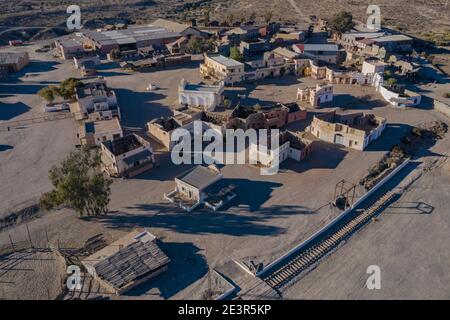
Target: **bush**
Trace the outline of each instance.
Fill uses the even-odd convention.
[[[417,137],[421,137],[422,135],[422,130],[420,128],[414,127],[411,131],[413,135],[415,135]]]
[[[230,50],[230,58],[234,60],[242,62],[244,60],[243,57],[243,56],[239,51],[237,47],[232,47]]]
[[[348,31],[352,29],[354,25],[353,18],[351,13],[346,11],[341,11],[333,17],[333,18],[330,22],[329,26],[330,26],[332,30],[340,34],[341,34]]]

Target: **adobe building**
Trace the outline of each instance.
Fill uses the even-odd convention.
[[[154,157],[153,150],[149,142],[134,133],[114,140],[102,141],[100,145],[102,165],[103,170],[113,177],[132,177],[148,170],[156,164]]]
[[[73,113],[76,120],[88,119],[91,120],[108,120],[114,117],[120,118],[121,115],[116,96],[114,91],[107,86],[105,78],[99,78],[89,81],[84,81],[82,86],[76,88],[75,96],[78,102],[71,104],[71,112]]]
[[[0,74],[6,75],[10,73],[17,72],[23,69],[27,65],[29,64],[29,56],[27,52],[18,52],[20,53],[12,52],[0,52]]]
[[[244,71],[244,64],[235,60],[219,55],[209,55],[211,56],[205,54],[204,58],[204,62],[200,66],[200,76],[205,79],[211,78],[216,80],[223,81],[225,85],[238,83],[243,81],[245,72]]]
[[[298,88],[297,93],[297,101],[300,103],[306,103],[310,106],[315,108],[325,106],[330,106],[333,100],[333,86],[330,84],[317,84],[316,87],[310,87],[303,89]]]
[[[294,132],[286,130],[280,133],[279,138],[279,147],[278,151],[271,149],[271,136],[268,137],[267,148],[267,152],[263,152],[256,143],[252,143],[249,147],[250,157],[257,158],[260,165],[267,167],[271,167],[276,156],[278,155],[279,163],[280,164],[288,158],[299,162],[303,160],[312,152],[314,144],[318,139],[308,132]]]
[[[386,124],[386,119],[372,114],[357,113],[347,114],[337,114],[336,111],[333,111],[314,116],[313,120],[309,128],[309,132],[319,139],[327,142],[341,145],[358,150],[364,150],[370,142],[377,139],[381,134],[385,128]]]
[[[80,131],[78,135],[81,145],[85,145],[91,147],[100,146],[101,143],[108,140],[113,140],[123,137],[123,132],[121,126],[117,117],[110,120],[90,121],[84,122],[80,127]]]

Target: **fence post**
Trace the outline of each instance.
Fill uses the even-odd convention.
[[[33,245],[29,229],[28,224],[26,224],[26,227],[28,235],[31,248],[33,248]]]
[[[15,247],[11,236],[9,233],[9,237],[11,244],[13,252],[15,252]]]

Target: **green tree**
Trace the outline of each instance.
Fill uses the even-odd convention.
[[[242,55],[237,47],[234,47],[230,48],[230,58],[234,60],[242,62],[244,60]]]
[[[252,11],[249,17],[250,21],[255,21],[256,17],[257,17],[256,12]]]
[[[397,80],[394,78],[389,78],[385,80],[384,83],[386,86],[390,88],[397,84]]]
[[[346,11],[341,11],[334,16],[329,25],[331,29],[339,34],[341,34],[348,31],[352,29],[354,25],[353,18],[351,13]]]
[[[79,79],[73,78],[69,78],[65,80],[60,84],[59,93],[64,99],[74,99],[75,95],[75,89],[78,87],[83,85],[81,81]]]
[[[232,26],[234,21],[234,15],[231,13],[227,15],[226,19],[226,23],[230,26]]]
[[[54,101],[55,97],[58,93],[58,88],[54,86],[50,86],[43,88],[38,91],[37,94],[50,103]]]
[[[196,37],[193,37],[189,40],[187,48],[190,53],[194,54],[198,54],[203,52],[203,44],[201,39]]]
[[[58,165],[51,168],[49,172],[49,178],[53,186],[53,190],[43,194],[40,200],[40,207],[45,210],[50,210],[61,206],[65,206],[73,209],[78,212],[81,216],[86,215],[90,216],[95,215],[106,214],[108,211],[107,207],[110,200],[110,187],[112,180],[104,176],[100,169],[100,156],[97,150],[92,151],[85,147],[81,149],[71,152],[67,158]]]

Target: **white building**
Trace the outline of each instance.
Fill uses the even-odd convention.
[[[385,64],[382,62],[378,60],[365,60],[363,63],[362,70],[362,74],[365,75],[377,73],[383,73],[385,69]]]
[[[196,208],[199,205],[203,204],[215,211],[235,197],[236,193],[233,191],[237,188],[222,181],[222,175],[220,171],[214,164],[207,167],[198,165],[183,173],[175,178],[175,189],[168,194],[164,194],[165,199],[189,212]]]
[[[310,106],[315,107],[324,106],[322,105],[330,104],[333,100],[333,86],[330,84],[323,84],[321,85],[317,84],[316,87],[310,87],[303,89],[298,88],[297,95],[297,102],[307,102]]]
[[[220,82],[217,86],[201,84],[190,84],[184,79],[182,79],[178,88],[179,100],[180,105],[185,105],[191,107],[197,107],[201,108],[206,111],[212,111],[218,106],[222,103],[223,99],[224,83]]]
[[[257,159],[258,163],[267,167],[271,167],[276,156],[278,156],[279,164],[289,158],[299,162],[306,158],[312,150],[314,141],[318,140],[311,134],[306,132],[297,132],[285,131],[280,133],[279,140],[279,146],[278,150],[273,150],[270,146],[271,139],[269,136],[268,141],[267,150],[261,150],[258,144],[254,142],[250,144],[249,151],[251,159]]]
[[[123,132],[121,126],[117,118],[113,118],[110,120],[105,120],[89,122],[89,121],[82,124],[80,130],[79,137],[81,145],[94,146],[100,146],[101,143],[108,140],[113,140],[123,137]]]
[[[82,86],[76,88],[76,94],[77,102],[71,105],[71,111],[74,115],[76,120],[80,120],[88,118],[91,120],[107,120],[116,117],[120,119],[120,110],[118,104],[117,98],[114,91],[108,88],[104,79],[99,78],[89,82],[84,82]]]

